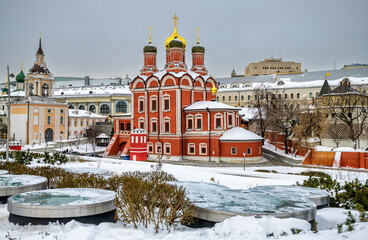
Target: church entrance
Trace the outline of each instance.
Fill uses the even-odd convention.
[[[47,128],[49,129],[46,129],[45,134],[45,141],[48,142],[52,142],[53,140],[53,130],[51,128]]]

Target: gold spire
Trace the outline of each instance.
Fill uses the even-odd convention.
[[[214,96],[217,92],[217,89],[214,84],[213,87],[211,88],[211,92]]]
[[[327,77],[331,76],[330,75],[330,73],[328,71],[325,76],[325,80],[327,80]]]
[[[8,74],[6,74],[5,88],[7,88],[8,76]]]
[[[21,61],[21,71],[23,71],[23,61]]]
[[[40,39],[41,37],[41,31],[40,33]]]
[[[149,32],[149,44],[151,44],[151,33],[152,29],[151,26],[148,28]]]
[[[174,23],[174,31],[171,36],[166,39],[165,42],[165,46],[167,50],[170,42],[170,41],[174,39],[175,37],[179,39],[183,42],[184,48],[185,50],[186,46],[186,40],[178,34],[177,30],[177,26],[178,22],[177,20],[180,18],[178,18],[176,12],[174,16],[173,15]]]
[[[199,44],[199,29],[200,31],[199,27],[196,28],[197,32],[197,44]]]

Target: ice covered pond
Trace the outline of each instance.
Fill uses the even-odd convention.
[[[294,186],[260,186],[246,190],[242,189],[231,189],[221,185],[201,182],[172,182],[178,185],[186,188],[187,195],[197,208],[199,217],[211,221],[218,222],[222,221],[226,218],[235,215],[271,215],[282,218],[287,217],[294,217],[310,221],[314,219],[317,204],[309,199],[324,197],[328,198],[328,193],[324,191],[317,189]]]
[[[76,219],[82,222],[91,223],[97,223],[105,221],[111,222],[114,218],[115,210],[114,200],[115,196],[115,192],[107,190],[87,188],[67,188],[63,189],[51,189],[24,193],[13,196],[8,199],[8,210],[10,214],[9,221],[23,225],[30,223],[43,224],[55,221],[66,222],[72,219]]]
[[[47,185],[47,179],[44,177],[29,175],[0,175],[0,198],[1,202],[5,203],[7,198],[8,197],[17,194],[30,191],[46,189]]]
[[[8,174],[8,171],[6,170],[0,170],[0,175],[7,174]]]

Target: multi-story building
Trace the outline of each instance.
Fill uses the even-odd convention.
[[[95,114],[88,111],[75,109],[69,109],[68,120],[68,128],[69,138],[73,139],[74,138],[81,138],[86,136],[87,134],[87,129],[88,129],[92,126],[96,125],[96,123],[105,121],[106,117],[101,115]]]
[[[131,86],[133,108],[131,120],[131,125],[135,128],[143,129],[148,133],[147,146],[148,158],[154,160],[166,159],[179,160],[189,159],[193,160],[216,161],[256,161],[262,158],[262,138],[240,127],[239,108],[227,105],[216,101],[215,96],[217,83],[207,72],[204,62],[205,48],[199,44],[199,38],[196,45],[192,47],[192,65],[191,70],[187,70],[185,59],[186,40],[178,34],[175,20],[174,33],[165,41],[166,55],[166,63],[163,71],[158,71],[156,64],[156,56],[157,48],[149,41],[148,45],[144,47],[144,65],[139,76],[132,81]],[[113,149],[116,152],[127,152],[122,148],[129,146],[129,142],[123,143],[126,136],[120,133],[119,125],[126,124],[121,120],[115,124],[115,133],[104,154],[111,154]]]
[[[301,73],[301,63],[299,63],[288,61],[284,61],[283,62],[281,58],[277,59],[271,58],[270,59],[266,59],[257,63],[250,63],[245,69],[244,76],[255,76],[262,75],[279,74]]]

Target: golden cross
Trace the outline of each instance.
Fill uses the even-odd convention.
[[[41,37],[41,31],[40,33],[40,39]]]
[[[177,20],[179,20],[179,17],[178,19],[176,12],[174,16],[173,16],[175,27],[176,29],[177,25]]]
[[[152,29],[151,26],[148,28],[149,32],[149,43],[151,43],[151,33]]]
[[[23,61],[21,61],[21,69],[23,72]]]
[[[196,28],[197,32],[197,44],[199,44],[199,29],[200,31],[199,27]]]

